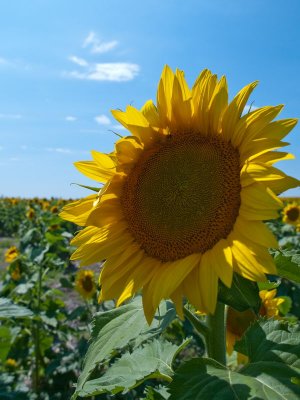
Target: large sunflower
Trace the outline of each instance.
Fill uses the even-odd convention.
[[[297,124],[295,118],[273,121],[283,106],[265,106],[241,116],[250,95],[257,83],[252,83],[243,88],[229,104],[226,77],[219,79],[208,70],[202,71],[191,90],[187,84],[182,71],[176,70],[175,74],[167,65],[163,71],[158,88],[156,107],[152,101],[147,101],[140,111],[129,105],[125,111],[113,110],[113,116],[132,134],[116,142],[114,152],[107,154],[92,151],[93,160],[74,163],[78,170],[91,179],[105,184],[99,193],[67,205],[60,216],[84,227],[71,242],[78,248],[72,256],[72,260],[79,260],[83,266],[106,259],[100,277],[101,291],[100,300],[116,298],[118,305],[142,289],[144,310],[147,320],[151,321],[162,298],[171,298],[182,316],[182,298],[185,297],[199,310],[214,314],[219,278],[230,288],[234,271],[246,278],[255,281],[265,281],[265,274],[276,274],[276,269],[267,248],[277,246],[276,240],[262,221],[278,217],[278,210],[283,206],[276,194],[298,185],[299,181],[272,167],[276,161],[293,158],[289,153],[273,151],[287,145],[280,140]]]

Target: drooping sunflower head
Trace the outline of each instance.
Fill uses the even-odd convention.
[[[175,303],[178,313],[182,316],[182,298],[186,297],[198,310],[213,313],[215,309],[219,278],[230,288],[234,271],[253,281],[264,281],[266,273],[277,273],[267,248],[277,246],[277,242],[262,221],[278,217],[278,210],[282,205],[276,194],[298,185],[299,181],[286,175],[272,165],[277,161],[292,158],[290,154],[276,150],[286,145],[281,140],[297,124],[295,119],[274,120],[283,106],[266,106],[243,115],[243,111],[256,82],[246,85],[229,104],[226,77],[219,79],[208,70],[204,70],[190,89],[181,70],[173,71],[165,66],[158,86],[157,105],[148,100],[140,110],[129,105],[125,111],[114,110],[112,115],[128,130],[129,135],[117,141],[113,152],[109,154],[92,151],[93,160],[74,163],[76,167],[88,177],[104,184],[98,195],[92,195],[66,206],[60,216],[85,227],[72,241],[78,248],[71,258],[85,265],[106,259],[100,276],[101,300],[116,298],[118,305],[142,288],[145,315],[150,322],[159,303],[164,298],[171,298]]]
[[[79,270],[76,276],[75,283],[75,288],[80,294],[84,299],[91,299],[94,295],[96,291],[96,287],[94,273],[92,270]]]
[[[292,203],[287,205],[283,210],[283,221],[284,223],[293,225],[297,226],[300,222],[300,206],[295,202]]]
[[[11,246],[5,253],[5,262],[10,263],[12,262],[18,257],[19,253],[18,248],[17,250],[16,246]]]

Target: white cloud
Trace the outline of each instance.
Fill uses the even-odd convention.
[[[73,116],[67,116],[66,115],[65,120],[69,122],[73,122],[77,120],[77,117]]]
[[[110,119],[105,115],[98,115],[100,116],[96,116],[94,119],[98,124],[103,125],[109,125],[110,123]]]
[[[75,56],[71,56],[70,55],[69,60],[78,65],[84,67],[89,65],[87,61],[82,58]]]
[[[83,45],[84,49],[85,47],[89,47],[91,48],[91,52],[95,54],[100,54],[105,53],[112,50],[118,45],[118,41],[114,40],[113,41],[105,42],[101,41],[94,32],[90,32],[84,41]]]
[[[71,149],[65,148],[46,148],[47,151],[52,152],[60,153],[69,154],[73,153]]]
[[[117,62],[115,63],[102,63],[90,64],[86,71],[82,72],[74,71],[67,73],[67,76],[78,79],[86,80],[105,81],[116,81],[116,82],[132,80],[139,72],[140,68],[137,64],[129,63],[121,63]]]
[[[19,114],[0,114],[0,119],[20,119],[23,117]]]

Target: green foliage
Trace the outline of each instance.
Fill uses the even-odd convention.
[[[168,342],[158,339],[154,339],[132,352],[127,352],[114,362],[110,368],[99,378],[88,381],[78,393],[80,396],[84,397],[109,392],[115,394],[119,392],[125,392],[148,379],[157,379],[166,380],[167,382],[171,381],[171,376],[173,375],[172,364],[175,357],[180,350],[185,347],[188,341],[185,341],[180,347]]]
[[[16,305],[12,303],[9,299],[5,298],[0,298],[0,319],[15,318],[20,318],[29,317],[33,315],[32,311],[22,306]]]
[[[159,316],[155,318],[151,326],[148,325],[145,318],[140,296],[132,302],[126,305],[101,313],[96,314],[93,320],[93,326],[92,335],[88,351],[85,358],[83,370],[78,381],[74,398],[75,400],[78,394],[82,395],[82,391],[91,374],[100,363],[107,359],[118,350],[124,348],[130,343],[133,348],[155,336],[162,332],[166,327],[175,317],[174,309],[169,302],[162,303],[159,309]]]
[[[249,328],[242,339],[236,346],[236,350],[248,356],[250,362],[237,372],[223,366],[214,360],[206,358],[190,360],[177,370],[170,385],[171,400],[182,400],[199,399],[203,400],[220,399],[245,399],[280,400],[284,399],[295,400],[300,397],[300,387],[292,382],[300,378],[300,333],[297,327],[279,321],[269,320],[260,320]]]
[[[233,275],[233,279],[231,288],[227,288],[221,281],[219,285],[218,300],[226,304],[239,311],[244,311],[251,308],[256,312],[260,309],[261,301],[259,295],[259,291],[257,283],[250,281],[235,273]]]
[[[298,283],[300,283],[300,252],[284,250],[280,250],[275,252],[274,256],[274,260],[277,268],[278,274],[280,276]]]

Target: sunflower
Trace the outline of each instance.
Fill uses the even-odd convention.
[[[10,263],[12,262],[18,257],[19,253],[16,247],[17,246],[11,246],[5,253],[5,262]]]
[[[283,221],[284,223],[293,225],[297,226],[300,222],[300,207],[297,203],[293,202],[293,203],[287,205],[283,210]]]
[[[35,210],[31,207],[27,210],[26,215],[26,217],[29,219],[33,219],[35,216]]]
[[[231,307],[228,307],[227,315],[226,328],[226,346],[227,352],[230,356],[234,349],[234,345],[237,340],[241,339],[244,333],[253,321],[257,320],[257,317],[254,312],[250,309],[240,312],[236,310]],[[264,317],[271,318],[280,319],[280,305],[284,303],[284,298],[276,297],[277,291],[278,290],[274,289],[269,291],[267,290],[262,290],[258,293],[261,299],[261,307],[259,311],[259,315]],[[244,363],[248,360],[244,356],[238,353],[238,363]]]
[[[92,298],[96,291],[96,286],[94,278],[94,272],[91,270],[79,270],[76,276],[75,283],[75,287],[76,289],[81,295],[84,299],[88,299]]]
[[[287,145],[280,140],[296,125],[296,119],[273,120],[282,109],[283,105],[262,107],[242,116],[246,103],[257,82],[246,85],[228,105],[228,92],[225,76],[219,80],[208,69],[202,72],[190,90],[181,71],[173,72],[167,65],[162,73],[157,92],[157,106],[150,100],[139,110],[129,105],[125,111],[115,110],[111,114],[132,134],[117,141],[113,152],[109,154],[92,151],[93,160],[74,163],[78,170],[91,179],[104,184],[99,193],[65,206],[61,214],[63,218],[85,227],[72,241],[77,248],[71,260],[78,260],[85,266],[106,259],[100,276],[101,292],[100,301],[115,298],[118,306],[142,288],[144,313],[150,323],[162,298],[172,298],[178,313],[182,317],[182,298],[186,297],[197,309],[209,313],[214,313],[217,299],[218,279],[231,287],[233,271],[252,281],[264,281],[266,274],[276,274],[276,269],[267,248],[277,246],[277,241],[262,221],[276,218],[283,202],[275,195],[298,185],[299,181],[272,167],[275,162],[294,157],[286,152],[273,151]]]

